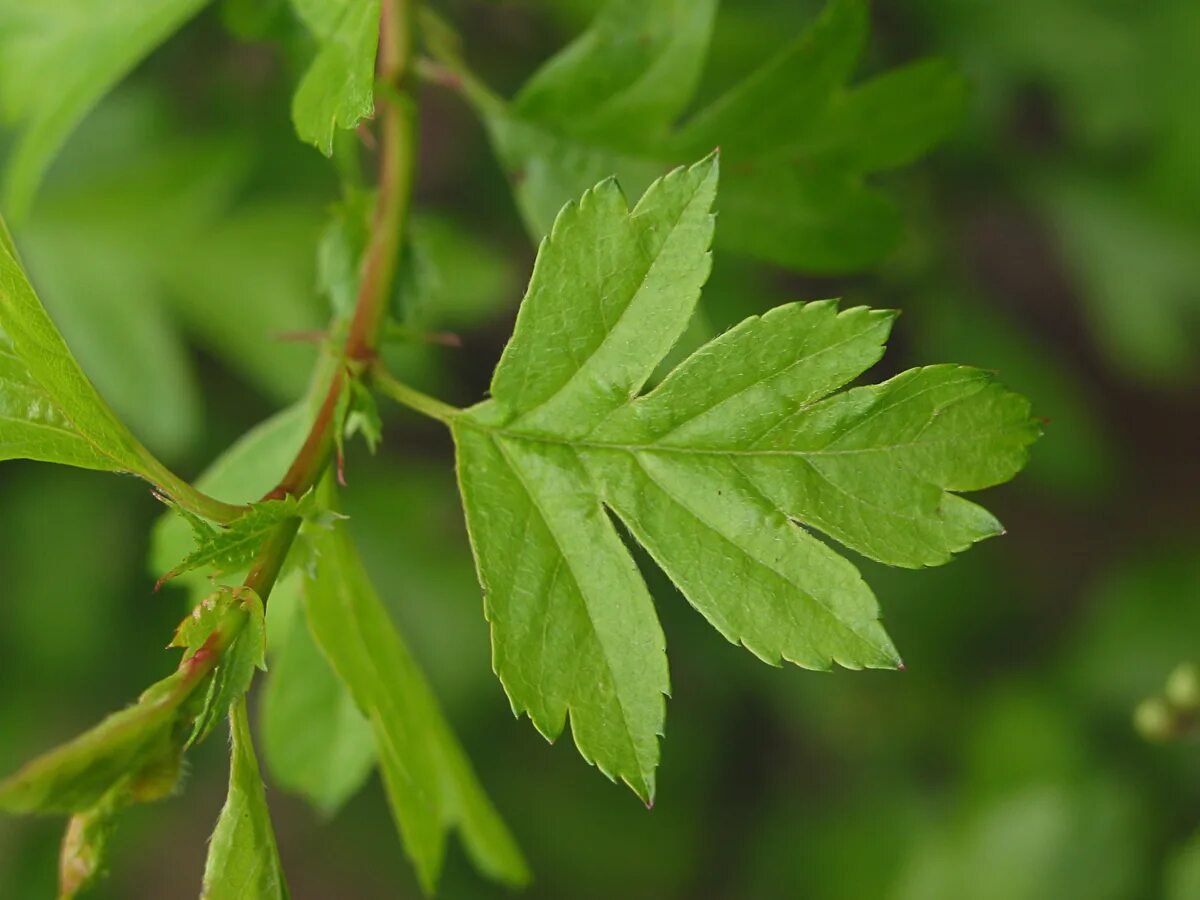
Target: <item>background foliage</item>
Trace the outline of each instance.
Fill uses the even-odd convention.
[[[931,54],[956,61],[972,89],[963,125],[921,165],[871,177],[900,208],[899,242],[863,275],[808,277],[720,251],[692,342],[784,301],[832,296],[904,310],[879,375],[943,359],[995,369],[1051,420],[1024,479],[986,498],[1011,531],[942,569],[913,573],[862,563],[908,666],[906,673],[773,671],[722,641],[661,578],[652,582],[673,656],[673,700],[653,813],[512,718],[488,664],[487,634],[453,486],[448,436],[404,413],[391,416],[379,458],[351,446],[346,511],[370,573],[537,873],[530,897],[1114,898],[1197,897],[1200,761],[1193,746],[1147,746],[1131,730],[1131,708],[1194,650],[1200,627],[1196,447],[1200,417],[1199,133],[1194,112],[1200,13],[1190,1],[879,2],[857,80]],[[229,1],[209,9],[154,54],[82,124],[51,169],[22,231],[22,250],[42,297],[97,387],[151,449],[188,474],[302,390],[316,351],[271,336],[324,325],[313,248],[337,188],[325,162],[294,138],[289,95],[314,53],[309,35],[286,25],[283,5]],[[13,462],[0,469],[0,673],[0,770],[6,771],[132,696],[162,673],[161,639],[179,619],[182,590],[151,596],[146,533],[160,509],[136,482]],[[480,396],[507,334],[532,257],[528,235],[481,125],[453,91],[423,88],[414,281],[405,288],[421,330],[459,332],[464,346],[401,345],[392,364],[411,380],[458,403]],[[329,826],[276,785],[269,800],[294,897],[396,897],[396,883],[416,897],[416,879],[397,848],[381,790],[361,791]],[[100,897],[190,896],[201,879],[207,834],[226,793],[225,753],[218,740],[194,751],[186,797],[132,810],[114,838],[114,873]],[[592,1],[447,3],[475,69],[507,96],[593,15]],[[814,17],[818,4],[743,0],[719,8],[712,51],[692,102],[711,98]],[[49,896],[61,823],[0,819],[0,895]],[[444,879],[445,896],[491,896],[455,848]],[[224,23],[248,37],[283,34],[274,44],[230,41]]]

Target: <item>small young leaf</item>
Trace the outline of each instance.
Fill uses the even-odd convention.
[[[186,660],[203,647],[217,630],[234,637],[226,647],[208,683],[208,688],[185,746],[189,746],[204,739],[229,710],[230,706],[246,694],[256,670],[265,670],[265,616],[262,601],[252,589],[241,587],[234,589],[221,589],[199,603],[178,627],[171,645],[184,648]]]
[[[294,8],[316,38],[318,46],[316,54],[295,93],[292,105],[293,121],[300,139],[314,145],[327,156],[332,155],[334,131],[338,128],[352,128],[374,112],[373,95],[376,51],[379,38],[380,0],[291,0]]]
[[[229,792],[211,839],[204,873],[201,900],[286,900],[288,893],[281,866],[276,842],[267,807],[265,791],[253,747],[244,699],[239,699],[229,711],[231,739]]]
[[[93,106],[144,57],[207,4],[207,0],[110,0],[98,4],[91,0],[60,0],[47,4],[31,4],[22,0],[0,0],[0,109],[6,119],[20,122],[24,128],[9,158],[4,191],[5,205],[13,215],[23,216],[51,159],[71,132]]]
[[[879,621],[876,599],[851,563],[808,531],[815,528],[858,552],[890,564],[916,567],[945,563],[953,553],[1002,530],[990,513],[956,495],[1006,481],[1020,469],[1039,430],[1024,399],[1003,389],[985,372],[956,365],[914,369],[884,383],[829,396],[878,360],[894,315],[860,308],[838,313],[833,302],[792,303],[747,320],[686,358],[650,393],[639,393],[689,321],[708,268],[717,161],[713,157],[656,181],[631,212],[613,181],[604,182],[564,209],[538,254],[531,282],[491,385],[492,399],[452,417],[460,485],[493,637],[494,666],[514,706],[553,740],[569,719],[581,755],[652,802],[667,679],[664,643],[649,594],[609,516],[614,513],[688,599],[722,634],[774,665],[784,659],[809,668],[898,667],[901,661]]]
[[[348,689],[374,729],[379,764],[393,813],[423,889],[431,893],[441,871],[447,830],[456,827],[474,864],[487,875],[508,884],[522,884],[529,878],[520,851],[479,784],[464,753],[441,714],[437,702],[377,596],[344,529],[318,531],[311,539],[317,552],[316,576],[305,584],[306,608],[314,639]]]
[[[303,405],[296,405],[280,412],[251,429],[220,456],[197,480],[196,485],[204,490],[241,501],[254,501],[273,487],[303,442],[309,426],[310,415]],[[188,553],[195,540],[193,529],[186,519],[168,510],[157,521],[152,532],[149,568],[156,578],[173,566]],[[197,600],[211,592],[211,583],[207,577],[194,573],[186,573],[179,578],[198,594]]]
[[[270,668],[262,691],[259,721],[263,759],[274,783],[305,796],[323,816],[330,817],[362,786],[374,766],[376,755],[372,728],[315,643],[301,602],[298,576],[277,585],[271,596],[269,617],[270,643]]]
[[[251,503],[248,510],[224,527],[215,527],[194,515],[178,509],[192,528],[195,543],[192,552],[158,580],[161,584],[186,572],[207,566],[218,574],[240,571],[251,563],[266,537],[279,525],[289,519],[306,517],[315,510],[313,496],[310,492],[302,497],[289,496],[279,499]]]

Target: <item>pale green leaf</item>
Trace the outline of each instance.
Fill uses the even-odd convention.
[[[25,0],[0,0],[0,114],[21,129],[8,160],[4,192],[6,206],[16,217],[24,214],[51,159],[87,112],[143,58],[207,4],[207,0],[58,0],[48,3],[30,3]]]
[[[254,752],[244,700],[239,700],[230,711],[229,719],[231,732],[230,777],[227,798],[210,841],[201,894],[202,900],[285,900],[289,896],[267,807],[265,791]]]
[[[639,392],[693,315],[701,282],[706,276],[717,163],[711,158],[656,182],[631,212],[609,181],[566,208],[542,247],[512,336],[492,382],[492,399],[450,419],[458,450],[459,479],[493,638],[494,666],[514,706],[553,740],[569,717],[582,755],[652,801],[667,678],[664,642],[648,592],[609,517],[614,514],[693,604],[723,635],[771,663],[787,660],[807,667],[897,667],[900,660],[881,624],[876,599],[851,563],[811,532],[817,530],[864,555],[899,566],[935,565],[1001,528],[988,512],[956,495],[1009,480],[1025,463],[1026,447],[1039,433],[1025,400],[1001,388],[984,372],[954,365],[914,369],[882,384],[833,394],[879,359],[894,314],[858,308],[839,313],[833,302],[793,303],[747,320],[686,358],[651,392]]]
[[[373,95],[376,51],[379,38],[380,0],[292,0],[292,5],[318,41],[316,54],[295,92],[292,104],[293,121],[300,139],[314,145],[327,156],[332,154],[334,132],[339,128],[352,128],[375,111]]]
[[[522,884],[529,878],[520,851],[479,784],[464,753],[442,715],[435,698],[375,592],[344,529],[318,531],[310,537],[317,554],[315,578],[305,584],[306,608],[314,639],[371,724],[375,737],[377,755],[392,810],[423,889],[432,891],[442,867],[447,830],[457,827],[471,860],[486,875],[509,884]]]
[[[272,591],[269,615],[270,666],[262,692],[259,719],[262,753],[274,784],[305,796],[325,816],[332,816],[362,786],[374,766],[376,755],[372,727],[314,642],[300,599],[298,579],[290,579]]]
[[[183,671],[178,671],[148,688],[134,705],[111,715],[81,736],[37,758],[0,783],[0,809],[16,813],[47,812],[82,813],[98,805],[109,791],[122,784],[136,796],[143,792],[150,798],[162,796],[165,771],[177,773],[189,717],[185,704],[191,693]]]

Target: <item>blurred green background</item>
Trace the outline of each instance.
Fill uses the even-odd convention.
[[[878,377],[921,363],[955,361],[995,369],[1050,421],[1025,474],[984,498],[1010,529],[943,568],[913,573],[863,563],[908,671],[823,674],[767,667],[724,641],[648,566],[670,645],[673,687],[657,806],[652,812],[582,763],[566,739],[553,749],[511,711],[489,667],[487,633],[454,489],[448,436],[394,410],[378,457],[355,446],[348,462],[347,511],[372,573],[536,873],[528,897],[966,900],[1194,898],[1200,887],[1200,753],[1194,744],[1148,745],[1131,727],[1132,710],[1181,661],[1200,657],[1200,5],[1193,0],[877,0],[864,75],[929,53],[954,60],[972,81],[972,110],[951,139],[920,164],[882,178],[906,214],[904,240],[879,266],[852,278],[811,278],[718,254],[697,337],[787,300],[829,297],[905,310]],[[295,138],[287,114],[303,43],[231,39],[227,24],[249,36],[282,12],[280,3],[227,2],[210,9],[155,54],[86,120],[55,164],[19,239],[34,281],[81,362],[116,409],[166,461],[191,476],[249,427],[303,393],[316,348],[277,335],[323,327],[328,313],[316,290],[314,245],[338,190],[333,168]],[[150,592],[148,529],[161,510],[138,481],[12,462],[0,468],[0,769],[5,771],[122,705],[174,663],[162,649],[184,606],[181,591]],[[423,300],[414,328],[460,334],[462,347],[417,343],[398,349],[394,363],[414,382],[455,403],[480,398],[510,327],[534,253],[479,123],[449,90],[421,89],[421,139],[413,259]],[[416,897],[418,892],[375,781],[329,823],[278,789],[269,793],[284,864],[296,899]],[[225,795],[226,757],[219,739],[196,750],[183,793],[126,815],[102,898],[194,897],[210,830]],[[588,21],[594,1],[443,3],[465,35],[472,65],[507,92]],[[719,14],[703,97],[750,67],[813,17],[816,2],[728,0]],[[0,819],[0,898],[52,897],[61,821]],[[443,884],[444,897],[498,897],[454,850]]]

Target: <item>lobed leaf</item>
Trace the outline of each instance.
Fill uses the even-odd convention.
[[[1039,430],[1024,399],[999,387],[988,373],[956,365],[914,369],[879,385],[833,393],[878,361],[895,314],[856,307],[839,313],[834,302],[792,303],[745,321],[687,357],[647,394],[644,385],[689,322],[708,269],[717,163],[712,157],[655,182],[631,211],[611,180],[564,208],[539,252],[529,288],[493,380],[490,400],[451,417],[462,497],[493,637],[494,665],[514,707],[553,741],[569,719],[580,754],[651,802],[668,681],[664,643],[651,598],[612,521],[615,515],[688,599],[722,634],[774,665],[784,659],[812,669],[901,666],[898,654],[880,623],[877,600],[852,563],[812,533],[814,529],[869,557],[903,567],[933,565],[1002,529],[991,514],[957,495],[1008,480],[1020,469]]]
[[[142,59],[206,5],[207,0],[75,0],[31,4],[22,0],[0,0],[0,111],[5,119],[22,127],[9,157],[4,183],[5,206],[18,218],[25,213],[48,165],[65,140],[93,106]]]
[[[267,807],[265,792],[252,742],[244,698],[235,703],[229,713],[231,739],[229,788],[227,798],[210,841],[200,900],[285,900],[289,896]]]
[[[468,853],[477,868],[492,878],[515,886],[529,879],[521,853],[479,784],[467,758],[441,714],[437,702],[375,592],[344,529],[316,532],[311,539],[317,552],[316,575],[305,584],[305,605],[313,637],[340,679],[344,682],[373,729],[378,760],[392,810],[424,891],[433,891],[444,859],[446,832],[457,827]]]
[[[467,84],[466,94],[484,119],[497,155],[508,174],[530,233],[539,238],[549,232],[561,205],[613,172],[636,194],[675,163],[720,146],[729,165],[720,211],[729,223],[717,239],[732,250],[796,268],[830,273],[857,269],[880,258],[897,239],[901,222],[889,199],[866,182],[867,174],[911,161],[945,138],[961,119],[968,95],[962,77],[944,62],[922,61],[846,89],[869,31],[866,0],[830,0],[812,25],[743,79],[676,127],[675,119],[690,104],[710,36],[714,2],[686,3],[675,0],[608,0],[589,29],[538,70],[507,105],[478,84],[449,49],[432,46]]]

